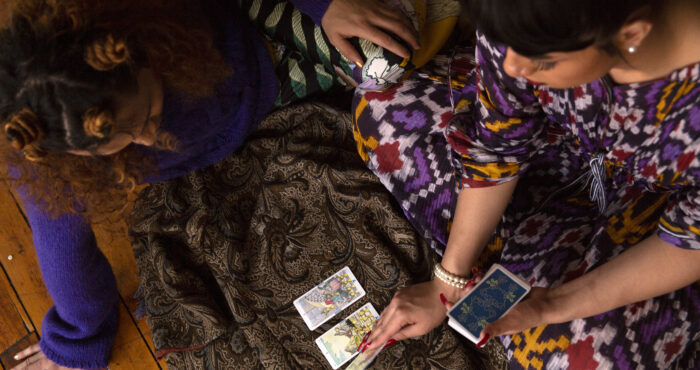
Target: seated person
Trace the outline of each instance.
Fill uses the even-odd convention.
[[[393,194],[413,224],[443,256],[441,267],[452,275],[468,278],[473,268],[497,261],[536,288],[506,315],[483,329],[479,345],[500,335],[512,368],[684,368],[684,355],[700,341],[700,246],[700,163],[696,159],[700,146],[700,42],[700,4],[690,0],[598,1],[469,0],[468,12],[477,30],[476,66],[463,90],[454,93],[455,115],[451,108],[450,90],[443,84],[417,76],[381,92],[357,91],[354,103],[356,137],[362,157]],[[438,279],[400,289],[383,312],[363,347],[371,348],[391,340],[401,340],[426,334],[445,319],[446,309],[474,285],[474,280],[458,288]]]

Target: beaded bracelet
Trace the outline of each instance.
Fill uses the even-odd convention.
[[[466,285],[469,280],[467,278],[455,275],[445,270],[440,263],[436,263],[433,270],[433,273],[435,277],[447,284],[455,287],[459,289],[463,289]]]

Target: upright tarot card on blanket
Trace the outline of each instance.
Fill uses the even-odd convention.
[[[333,368],[336,369],[358,354],[357,349],[366,333],[370,331],[379,316],[377,312],[371,303],[367,303],[328,331],[316,339],[316,343]]]
[[[294,301],[295,306],[310,330],[314,330],[340,312],[365,295],[365,291],[347,266],[342,269]]]
[[[448,312],[448,325],[473,342],[477,344],[482,329],[488,324],[498,319],[504,315],[523,298],[528,294],[530,288],[528,284],[500,265],[494,264],[480,282]]]

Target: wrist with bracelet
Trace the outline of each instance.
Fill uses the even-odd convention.
[[[460,289],[464,289],[467,284],[470,280],[469,276],[466,277],[453,274],[449,272],[442,267],[441,263],[436,263],[434,267],[433,272],[434,277],[446,284],[454,287]]]

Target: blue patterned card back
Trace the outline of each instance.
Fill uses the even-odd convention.
[[[503,315],[524,296],[528,293],[529,289],[525,288],[501,270],[496,268],[492,273],[486,276],[464,299],[459,302],[449,311],[448,316],[455,320],[465,329],[476,338],[480,337],[481,330],[489,323],[495,321]]]

